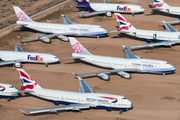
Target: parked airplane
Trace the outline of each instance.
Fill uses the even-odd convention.
[[[15,12],[17,16],[18,20],[15,25],[21,25],[28,28],[36,30],[41,32],[48,33],[50,34],[44,35],[29,37],[22,38],[20,37],[18,38],[23,39],[37,38],[43,41],[44,42],[50,43],[51,42],[50,38],[46,38],[49,36],[55,36],[64,41],[68,41],[68,39],[67,35],[78,36],[96,36],[99,40],[99,36],[103,36],[108,34],[108,31],[101,27],[102,26],[97,25],[79,24],[74,23],[69,20],[66,16],[62,15],[64,22],[64,24],[45,23],[41,22],[36,22],[34,21],[22,11],[19,7],[15,6],[13,6]]]
[[[86,75],[95,74],[100,78],[104,80],[110,80],[110,76],[104,73],[116,73],[122,77],[130,80],[131,76],[129,73],[126,72],[139,72],[154,73],[158,73],[162,74],[163,72],[163,77],[165,77],[165,73],[173,72],[177,69],[168,63],[169,62],[158,60],[146,59],[142,59],[138,56],[134,55],[126,46],[123,46],[126,58],[109,57],[96,55],[93,55],[86,50],[75,38],[71,37],[69,38],[71,43],[71,44],[74,51],[72,54],[73,57],[65,58],[63,59],[79,59],[86,62],[99,66],[112,69],[114,70],[96,72],[90,73],[78,74],[74,74],[79,76]]]
[[[163,1],[165,0],[152,0],[153,5],[150,6],[150,9],[155,10],[159,10],[159,11],[171,14],[178,15],[180,19],[180,7],[170,6],[165,2]]]
[[[59,103],[62,103],[68,105],[66,106],[61,106],[49,108],[39,109],[27,111],[19,110],[22,112],[26,114],[30,114],[48,112],[56,112],[61,110],[65,110],[80,111],[81,109],[100,108],[104,108],[108,111],[110,111],[114,109],[120,111],[119,114],[122,114],[122,112],[127,111],[133,108],[133,103],[127,99],[123,96],[110,94],[98,93],[94,93],[87,83],[85,83],[87,82],[79,77],[78,77],[80,85],[79,92],[73,92],[57,90],[50,89],[46,89],[41,87],[22,69],[17,69],[19,75],[23,85],[21,88],[21,90],[29,90],[33,92],[28,92],[31,94],[38,97],[52,101],[55,105],[59,105]]]
[[[10,84],[0,83],[0,98],[7,98],[8,101],[12,100],[10,99],[15,99],[16,96],[17,98],[19,91],[11,85]]]
[[[127,13],[132,13],[134,16],[134,13],[139,13],[144,11],[144,10],[141,6],[128,4],[111,4],[106,0],[104,0],[104,3],[90,3],[89,4],[90,0],[76,0],[77,4],[78,3],[76,7],[80,9],[82,9],[90,12],[86,13],[79,14],[81,15],[79,16],[95,15],[104,14],[109,17],[113,16],[112,15],[112,13],[116,12]]]
[[[50,63],[58,62],[60,60],[55,56],[50,54],[42,53],[25,52],[20,48],[22,47],[16,46],[15,47],[15,51],[0,51],[0,66],[3,65],[15,64],[13,65],[16,67],[20,67],[24,66],[22,64],[22,62],[40,63],[45,63],[47,68],[49,62]]]
[[[114,13],[117,20],[117,22],[119,26],[120,27],[116,29],[118,30],[112,31],[110,32],[113,33],[124,33],[128,35],[136,37],[145,39],[149,44],[145,44],[139,45],[127,46],[132,48],[139,47],[148,47],[159,46],[163,45],[166,46],[170,46],[177,43],[180,43],[180,32],[179,32],[168,23],[164,21],[163,22],[165,26],[165,31],[159,31],[149,30],[137,29],[126,20],[122,15],[118,13]],[[149,42],[154,42],[152,41],[156,41],[156,43],[151,43]]]

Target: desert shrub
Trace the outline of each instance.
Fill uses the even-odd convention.
[[[6,4],[2,4],[1,7],[6,7],[8,5]]]

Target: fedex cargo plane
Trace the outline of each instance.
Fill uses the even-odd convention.
[[[130,13],[134,15],[134,13],[139,13],[144,11],[144,10],[141,6],[129,4],[112,4],[106,0],[104,0],[104,3],[90,3],[89,4],[90,0],[76,0],[77,4],[78,3],[76,7],[83,10],[89,11],[88,13],[84,13],[80,14],[80,16],[95,15],[104,14],[109,17],[113,16],[112,15],[112,13],[116,12],[125,13]]]
[[[42,53],[25,52],[20,48],[22,47],[16,46],[15,47],[15,51],[0,51],[0,66],[3,65],[7,65],[12,64],[16,67],[20,67],[24,66],[22,64],[22,62],[39,63],[43,63],[46,64],[46,68],[48,65],[48,63],[52,63],[57,62],[60,60],[55,56],[50,54]]]

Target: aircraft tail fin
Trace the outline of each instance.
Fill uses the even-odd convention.
[[[153,5],[149,6],[152,8],[162,8],[166,6],[170,6],[163,0],[152,0]]]
[[[81,45],[74,37],[69,37],[70,42],[74,52],[75,53],[86,55],[91,55],[86,49],[86,48]]]
[[[76,0],[77,3],[89,3],[91,1],[89,0]]]
[[[120,13],[114,13],[118,24],[119,26],[119,28],[117,28],[117,31],[126,31],[126,32],[132,29],[136,29],[132,24],[131,26],[131,22],[130,24]]]
[[[17,71],[20,77],[21,81],[23,85],[22,87],[21,85],[21,90],[32,90],[38,88],[42,88],[35,82],[37,81],[33,81],[35,80],[29,76],[23,69],[17,69]]]
[[[26,16],[26,12],[25,14],[18,6],[13,6],[15,13],[18,19],[18,21],[30,22],[34,22],[27,14]]]
[[[76,24],[74,23],[67,17],[62,14],[63,20],[64,20],[64,24]]]

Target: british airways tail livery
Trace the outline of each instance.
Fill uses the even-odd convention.
[[[26,38],[17,37],[20,39],[27,39],[34,38],[42,40],[42,41],[47,43],[51,43],[51,39],[47,37],[54,36],[55,36],[60,39],[64,41],[69,41],[67,36],[71,35],[74,36],[82,36],[97,37],[98,40],[99,38],[99,36],[103,36],[108,34],[108,31],[101,27],[102,26],[96,25],[80,24],[72,23],[70,19],[63,15],[62,15],[64,22],[64,24],[45,23],[41,22],[36,22],[34,21],[27,15],[18,7],[17,6],[13,6],[15,13],[18,19],[19,20],[15,22],[18,23],[13,25],[21,25],[28,28],[45,33],[49,33],[46,35],[35,36],[29,37],[24,37]]]
[[[120,26],[116,29],[118,30],[111,31],[111,33],[124,33],[128,35],[140,38],[142,38],[146,40],[148,44],[143,44],[139,45],[127,46],[132,48],[141,47],[145,47],[162,46],[170,46],[174,44],[180,43],[180,32],[174,28],[168,23],[164,21],[161,22],[163,22],[165,27],[165,31],[146,30],[141,29],[137,29],[130,23],[120,14],[118,13],[114,13],[115,16],[118,24]],[[157,42],[155,43],[149,43],[151,42]]]
[[[135,72],[154,73],[163,74],[163,77],[165,77],[165,73],[168,73],[173,72],[177,69],[168,63],[168,62],[160,60],[146,59],[141,59],[141,57],[134,55],[127,47],[123,45],[124,50],[126,58],[121,58],[104,56],[94,55],[89,53],[75,38],[71,37],[69,37],[72,48],[75,51],[72,54],[73,57],[65,58],[62,59],[79,59],[86,62],[102,67],[108,68],[112,69],[112,70],[96,72],[79,74],[74,74],[78,76],[95,74],[100,78],[104,80],[110,80],[110,76],[104,73],[116,73],[122,77],[130,80],[131,76],[128,72]]]
[[[130,13],[134,15],[134,13],[139,13],[144,11],[144,10],[141,6],[128,4],[112,4],[106,0],[104,0],[104,3],[90,3],[89,4],[90,0],[76,0],[77,4],[78,3],[76,7],[80,9],[80,10],[84,10],[89,11],[88,13],[84,13],[80,14],[80,16],[95,15],[104,14],[109,17],[113,16],[112,15],[112,13],[116,12],[125,13]]]
[[[78,77],[80,85],[79,92],[72,92],[59,90],[55,90],[51,89],[41,88],[35,80],[31,77],[22,69],[17,69],[19,75],[23,85],[21,88],[21,90],[30,90],[29,94],[31,94],[38,97],[52,101],[55,105],[59,105],[60,103],[65,104],[67,105],[65,106],[61,106],[49,108],[39,109],[34,110],[24,111],[20,109],[20,111],[26,114],[31,114],[47,112],[57,112],[63,110],[63,111],[66,110],[79,111],[83,109],[98,108],[103,108],[107,110],[108,111],[114,110],[118,110],[120,115],[123,112],[130,110],[133,108],[133,103],[127,99],[123,96],[110,94],[98,93],[94,93],[85,80],[84,80],[79,77]]]
[[[150,9],[155,10],[159,10],[159,11],[171,14],[178,15],[180,19],[180,7],[173,6],[169,6],[164,0],[152,0],[153,5],[150,6]]]
[[[22,64],[23,62],[36,63],[42,63],[46,64],[46,68],[48,65],[48,63],[54,63],[59,61],[59,59],[55,56],[50,54],[42,53],[25,52],[20,48],[22,47],[16,46],[15,47],[15,51],[0,51],[0,66],[3,65],[7,65],[12,64],[16,67],[20,67],[24,66]]]

